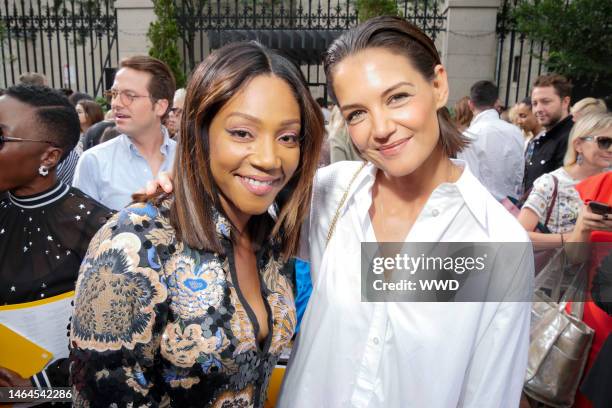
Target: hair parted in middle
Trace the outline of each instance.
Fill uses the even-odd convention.
[[[276,219],[273,225],[264,220],[271,218],[266,214],[251,217],[248,227],[253,236],[265,236],[282,243],[281,250],[285,258],[297,253],[301,225],[309,208],[313,182],[324,134],[324,122],[321,110],[311,95],[300,69],[281,55],[255,42],[238,42],[229,44],[213,52],[195,68],[188,83],[181,123],[182,134],[177,149],[174,166],[174,200],[170,217],[179,239],[192,247],[220,252],[222,248],[216,234],[213,208],[222,213],[218,189],[214,181],[210,165],[210,138],[209,129],[212,121],[219,111],[253,79],[261,75],[270,75],[285,81],[291,89],[300,109],[300,160],[299,165],[292,177],[274,201]]]
[[[324,55],[324,68],[328,83],[329,93],[333,100],[337,102],[333,89],[334,67],[347,57],[369,48],[383,48],[406,57],[410,63],[426,80],[431,81],[435,76],[435,67],[441,63],[440,57],[432,40],[417,26],[399,17],[385,16],[381,16],[372,18],[349,30],[335,40]],[[440,131],[440,142],[447,156],[453,157],[470,142],[456,129],[446,106],[437,110],[437,114]]]

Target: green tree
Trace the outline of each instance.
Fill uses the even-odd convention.
[[[548,54],[545,63],[549,71],[562,74],[580,81],[590,83],[594,88],[598,84],[612,85],[612,1],[606,0],[542,0],[534,2],[521,2],[510,15],[510,24],[515,24],[516,29],[534,41],[544,41],[548,46]]]
[[[176,21],[175,11],[175,7],[172,0],[153,0],[154,6],[154,12],[157,16],[157,20],[151,23],[147,35],[148,38],[151,42],[151,47],[148,54],[165,62],[171,69],[176,79],[177,87],[184,87],[186,80],[186,76],[182,69],[182,60],[178,49],[177,42],[179,38],[179,32]]]
[[[387,15],[397,16],[400,15],[395,0],[357,0],[356,4],[358,12],[359,22],[362,22],[368,19],[376,16]]]

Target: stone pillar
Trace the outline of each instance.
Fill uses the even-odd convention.
[[[462,97],[468,95],[471,85],[478,80],[494,80],[497,54],[496,27],[497,13],[502,0],[445,0],[444,11],[446,18],[446,29],[442,38],[442,61],[448,72],[450,91],[448,106],[451,106]]]
[[[146,36],[150,23],[156,19],[153,9],[153,2],[150,0],[116,0],[115,4],[115,8],[117,12],[119,57],[120,60],[133,55],[148,55],[150,44]]]

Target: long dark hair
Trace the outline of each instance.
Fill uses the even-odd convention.
[[[405,56],[416,70],[425,78],[430,81],[435,77],[435,67],[441,63],[439,55],[432,40],[417,26],[401,18],[388,16],[380,16],[368,20],[354,28],[346,32],[333,42],[324,56],[324,67],[331,97],[337,102],[333,89],[334,67],[347,57],[368,48],[384,48]],[[447,157],[453,157],[467,145],[468,141],[456,128],[451,119],[449,111],[445,106],[437,110],[440,133],[440,141]]]
[[[301,225],[308,211],[313,181],[324,133],[324,124],[321,110],[311,95],[300,69],[279,54],[255,42],[244,42],[230,44],[212,53],[194,70],[187,87],[183,114],[181,120],[181,134],[174,165],[174,203],[171,210],[171,221],[176,230],[180,240],[193,247],[218,252],[223,251],[216,235],[212,209],[222,212],[219,200],[219,194],[212,175],[210,166],[209,129],[212,120],[222,107],[252,79],[260,75],[273,75],[283,80],[289,85],[300,108],[301,118],[300,151],[300,163],[292,178],[275,200],[277,219],[271,226],[267,214],[252,217],[248,227],[252,236],[266,236],[279,241],[284,256],[291,256],[297,252]]]

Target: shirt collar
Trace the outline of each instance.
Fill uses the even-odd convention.
[[[216,231],[219,237],[220,238],[224,238],[229,240],[231,235],[231,225],[228,219],[224,216],[215,208],[213,208],[213,218],[215,222]]]
[[[499,114],[495,109],[491,108],[483,111],[477,114],[472,120],[470,126],[475,124],[479,122],[480,121],[487,121],[497,119],[499,119]]]
[[[573,119],[571,114],[553,126],[550,130],[546,131],[544,135],[548,137],[553,137],[559,133],[561,133],[565,131],[569,131],[573,126]]]
[[[170,143],[171,139],[168,131],[166,127],[162,125],[161,128],[163,139],[160,149],[161,153],[166,156],[170,153]],[[130,152],[140,155],[137,148],[129,136],[125,134],[121,134],[120,136],[125,146],[127,146]]]
[[[467,207],[475,218],[483,228],[487,229],[487,213],[486,200],[482,200],[483,189],[480,183],[469,169],[467,162],[457,159],[451,159],[453,163],[463,169],[462,173],[457,181],[453,183],[443,183],[437,187],[434,191],[443,195],[448,191],[458,191]],[[357,176],[349,193],[349,197],[356,202],[354,203],[358,208],[358,212],[361,217],[368,216],[368,211],[371,204],[371,195],[369,194],[373,185],[378,169],[371,163],[367,163]],[[363,195],[367,193],[369,197]],[[344,208],[348,207],[347,203]]]
[[[463,168],[462,174],[455,183],[443,183],[452,185],[457,188],[469,210],[483,228],[487,229],[487,213],[486,200],[482,197],[484,188],[472,173],[466,161],[455,159],[451,159],[454,164]]]
[[[64,197],[69,191],[69,186],[59,182],[51,188],[40,193],[28,196],[17,197],[10,192],[8,192],[8,196],[11,202],[16,206],[26,209],[32,209],[46,206]]]

